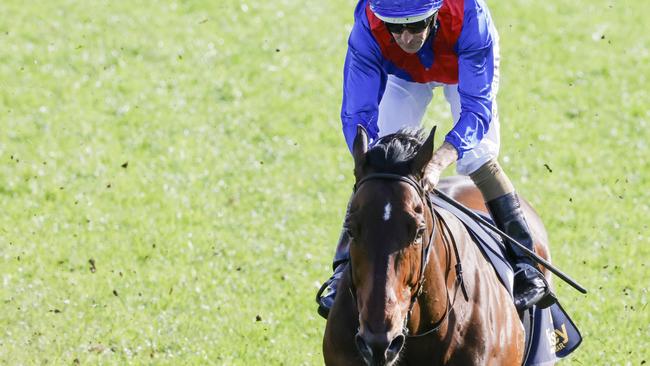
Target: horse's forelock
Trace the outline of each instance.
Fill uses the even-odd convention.
[[[426,138],[422,129],[418,128],[404,128],[393,134],[387,135],[379,139],[375,145],[367,152],[367,163],[372,167],[380,171],[391,171],[403,166],[414,157]]]

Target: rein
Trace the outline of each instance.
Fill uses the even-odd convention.
[[[426,331],[426,332],[415,335],[406,335],[412,338],[425,336],[438,331],[453,308],[456,300],[457,293],[459,288],[462,290],[465,300],[469,302],[469,299],[462,276],[462,267],[459,253],[456,242],[447,224],[444,220],[438,213],[434,211],[439,220],[444,226],[451,239],[457,263],[455,267],[456,273],[456,286],[453,298],[454,302],[452,304],[449,294],[449,289],[446,287],[446,295],[447,301],[446,306],[446,310],[442,318],[436,322],[432,329]],[[445,236],[443,235],[443,240],[447,241]]]
[[[405,182],[415,189],[423,202],[425,202],[430,211],[433,223],[428,243],[426,246],[422,244],[422,251],[420,265],[420,277],[416,285],[417,287],[415,293],[411,296],[409,310],[403,324],[403,333],[408,337],[421,337],[432,333],[438,331],[447,318],[453,307],[450,299],[448,287],[446,292],[447,302],[445,312],[441,319],[436,322],[433,328],[421,334],[415,335],[409,335],[408,323],[415,303],[423,291],[423,284],[425,280],[425,276],[426,268],[428,264],[430,251],[433,245],[435,234],[435,218],[438,217],[439,221],[442,221],[452,239],[453,247],[457,263],[455,267],[456,273],[456,283],[461,285],[456,287],[455,299],[458,287],[461,287],[466,300],[469,300],[462,276],[462,267],[458,248],[449,228],[446,223],[435,211],[431,202],[421,184],[409,176],[387,173],[374,173],[366,176],[356,183],[353,192],[356,192],[362,184],[370,180],[395,180]],[[356,294],[356,287],[354,286],[352,266],[352,261],[350,261],[348,267],[350,279],[349,289],[356,305],[357,301]]]

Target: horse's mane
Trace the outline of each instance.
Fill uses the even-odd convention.
[[[388,172],[400,174],[408,174],[409,170],[409,162],[416,154],[421,145],[425,142],[426,136],[421,128],[406,127],[401,129],[395,133],[384,136],[378,140],[368,151],[366,155],[366,163],[378,172]]]

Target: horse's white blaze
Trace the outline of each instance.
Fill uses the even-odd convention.
[[[383,221],[387,221],[390,219],[392,208],[392,207],[389,201],[385,206],[384,209]]]

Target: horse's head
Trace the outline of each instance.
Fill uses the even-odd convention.
[[[350,248],[351,264],[351,287],[359,314],[359,329],[356,339],[357,347],[368,365],[392,365],[396,361],[405,341],[404,330],[409,313],[421,284],[425,263],[425,258],[433,231],[433,218],[420,183],[424,170],[432,157],[435,126],[425,142],[420,131],[401,131],[383,138],[369,150],[365,130],[359,127],[353,148],[356,181],[355,192],[351,200],[346,227],[352,239]]]

